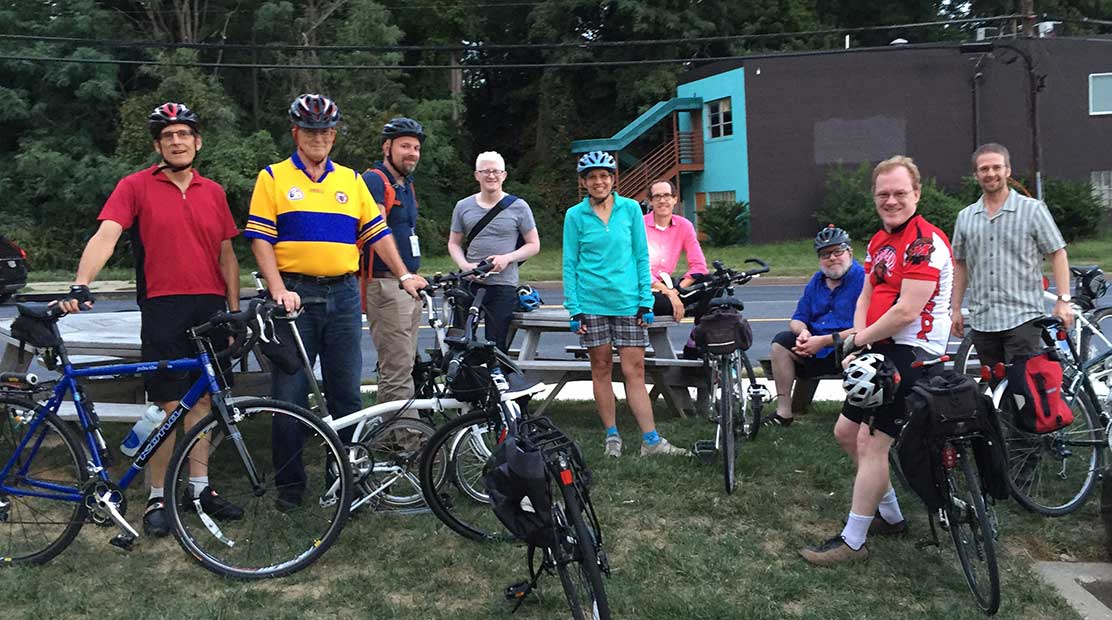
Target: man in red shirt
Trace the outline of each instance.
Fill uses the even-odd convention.
[[[144,361],[189,357],[196,354],[186,330],[208,320],[216,311],[239,309],[239,266],[230,240],[239,233],[231,215],[223,188],[195,171],[192,166],[202,144],[197,115],[184,104],[168,102],[156,107],[147,119],[154,147],[163,162],[122,178],[101,211],[99,229],[84,248],[69,298],[60,304],[67,313],[93,305],[88,287],[111,256],[123,230],[130,230],[137,271],[137,301],[141,310],[141,354]],[[172,434],[150,459],[150,497],[144,515],[144,532],[164,537],[171,529],[164,507],[162,486],[174,442]],[[207,484],[207,445],[198,445],[191,456],[189,499],[199,498],[205,512],[217,519],[239,519],[243,511],[216,494]],[[178,400],[196,380],[196,373],[161,371],[145,375],[148,399],[169,414],[178,406]],[[211,410],[211,399],[206,394],[186,416],[186,429],[200,421]]]
[[[891,374],[893,364],[897,384],[892,397],[887,404],[852,405],[854,394],[850,394],[834,429],[835,438],[857,466],[851,508],[843,532],[819,545],[801,550],[801,554],[810,563],[822,566],[868,558],[865,540],[869,534],[902,534],[908,529],[889,478],[888,452],[905,418],[904,397],[924,370],[911,367],[914,361],[933,359],[944,355],[950,329],[949,307],[953,277],[953,260],[948,236],[916,212],[921,192],[919,169],[909,157],[897,156],[881,162],[874,170],[874,202],[883,227],[869,241],[865,262],[866,279],[856,307],[853,333],[847,337],[842,350],[850,353],[843,364],[847,366],[862,346],[884,357],[887,370],[877,375]],[[846,383],[852,380],[852,368]]]

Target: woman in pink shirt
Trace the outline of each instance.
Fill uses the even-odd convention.
[[[671,314],[677,322],[684,317],[684,305],[675,289],[668,287],[660,278],[661,272],[671,274],[676,268],[681,252],[686,253],[688,270],[680,280],[680,286],[688,286],[707,273],[707,266],[693,224],[685,218],[672,214],[677,201],[675,185],[669,180],[656,180],[650,186],[650,196],[651,212],[644,216],[654,297],[654,314],[662,316]]]

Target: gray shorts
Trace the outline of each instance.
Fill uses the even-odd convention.
[[[587,333],[580,336],[582,347],[591,348],[611,343],[614,347],[637,347],[646,348],[648,344],[648,338],[646,329],[640,326],[637,316],[617,316],[583,315],[582,324],[586,327]]]

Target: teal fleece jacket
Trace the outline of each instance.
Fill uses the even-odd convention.
[[[587,198],[567,210],[563,230],[563,266],[564,304],[570,315],[584,314],[610,316],[634,316],[639,307],[652,308],[653,304],[647,242],[641,210],[637,202],[614,193],[614,203],[608,223],[604,224],[591,207]]]

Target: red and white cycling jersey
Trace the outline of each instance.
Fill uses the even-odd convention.
[[[916,346],[936,355],[944,355],[951,327],[950,304],[953,276],[952,252],[947,234],[917,214],[891,232],[880,230],[870,239],[865,260],[865,270],[873,289],[866,317],[866,325],[872,325],[897,302],[904,279],[932,281],[936,283],[933,295],[920,312],[919,318],[895,334],[892,339],[895,343]]]

